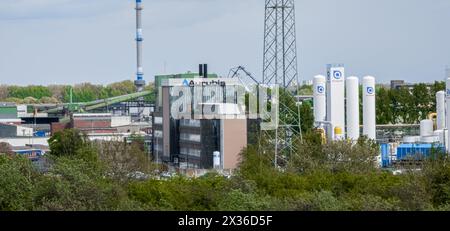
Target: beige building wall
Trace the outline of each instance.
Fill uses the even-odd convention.
[[[223,156],[223,168],[226,170],[235,169],[238,167],[240,160],[240,154],[243,148],[247,147],[247,120],[243,119],[233,119],[231,120],[222,120],[222,125],[221,144]]]

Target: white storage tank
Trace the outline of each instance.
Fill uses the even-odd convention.
[[[446,120],[445,115],[446,117],[445,100],[445,91],[440,91],[436,93],[436,103],[437,121],[437,130],[442,130],[446,128]]]
[[[367,76],[363,78],[363,131],[363,135],[367,136],[369,139],[376,140],[376,101],[375,82],[375,78],[371,76]]]
[[[435,133],[434,132],[433,126],[434,124],[432,120],[422,120],[420,123],[420,136],[422,137],[431,136]]]
[[[337,64],[331,64],[327,66],[327,85],[326,89],[327,101],[326,105],[327,107],[326,114],[327,120],[331,123],[332,127],[328,131],[328,136],[330,140],[335,140],[334,129],[337,127],[345,129],[345,73],[345,69],[343,65]],[[341,131],[344,133],[342,134],[345,138],[345,131]]]
[[[319,121],[326,121],[326,77],[321,75],[316,75],[318,76],[315,76],[313,81],[314,93],[314,119],[316,122]]]
[[[360,131],[359,108],[359,79],[353,76],[346,79],[346,109],[347,133],[347,137],[349,140],[356,141],[360,138]]]
[[[328,64],[327,67],[327,120],[331,123],[332,127],[328,131],[328,136],[330,140],[334,140],[335,138],[334,130],[336,127],[345,128],[345,69],[343,65],[339,64]],[[343,131],[343,136],[345,136],[345,131]]]

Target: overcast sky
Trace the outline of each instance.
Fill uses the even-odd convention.
[[[317,74],[324,74],[326,63],[345,63],[347,75],[374,75],[378,82],[387,82],[392,79],[403,79],[413,82],[440,80],[444,79],[445,67],[450,64],[450,0],[296,0],[298,58],[301,81],[310,79]],[[135,21],[134,0],[0,0],[0,84],[68,84],[84,82],[103,84],[135,78]],[[156,74],[196,71],[199,63],[208,63],[210,71],[226,76],[230,68],[241,65],[245,67],[257,77],[261,77],[264,21],[264,0],[144,0],[144,68],[146,81],[153,81]]]

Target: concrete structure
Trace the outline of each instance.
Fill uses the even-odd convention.
[[[436,103],[437,121],[437,130],[442,130],[446,128],[446,118],[445,97],[445,91],[440,91],[436,93]]]
[[[330,140],[335,140],[334,131],[336,127],[343,129],[345,128],[345,70],[343,65],[327,65],[327,85],[326,89],[327,95],[327,121],[331,123],[331,127],[328,131],[328,136]],[[344,130],[342,135],[346,136]]]
[[[360,137],[360,130],[359,95],[359,79],[356,77],[350,77],[346,79],[346,110],[347,132],[347,139],[354,141],[357,141]]]
[[[370,76],[363,77],[363,131],[363,135],[367,136],[369,139],[376,140],[376,99],[375,82],[375,78]]]
[[[326,113],[327,107],[326,103],[327,99],[326,94],[326,77],[321,75],[318,75],[314,77],[313,84],[314,97],[313,101],[314,109],[314,119],[316,122],[319,121],[326,121]]]

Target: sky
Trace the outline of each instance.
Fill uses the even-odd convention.
[[[403,79],[409,82],[427,82],[445,79],[445,68],[450,65],[450,0],[296,0],[296,21],[299,75],[300,81],[311,80],[316,74],[325,74],[326,63],[345,63],[347,76],[352,75],[359,76],[374,75],[379,83],[387,83],[392,79]],[[134,79],[136,70],[135,27],[134,0],[0,0],[0,84],[28,85],[33,84],[72,84],[84,82],[103,84]],[[210,71],[226,77],[230,69],[237,66],[243,66],[257,78],[261,78],[262,72],[264,21],[264,0],[143,0],[144,58],[145,81],[153,81],[155,75],[197,71],[199,63],[208,63]]]

